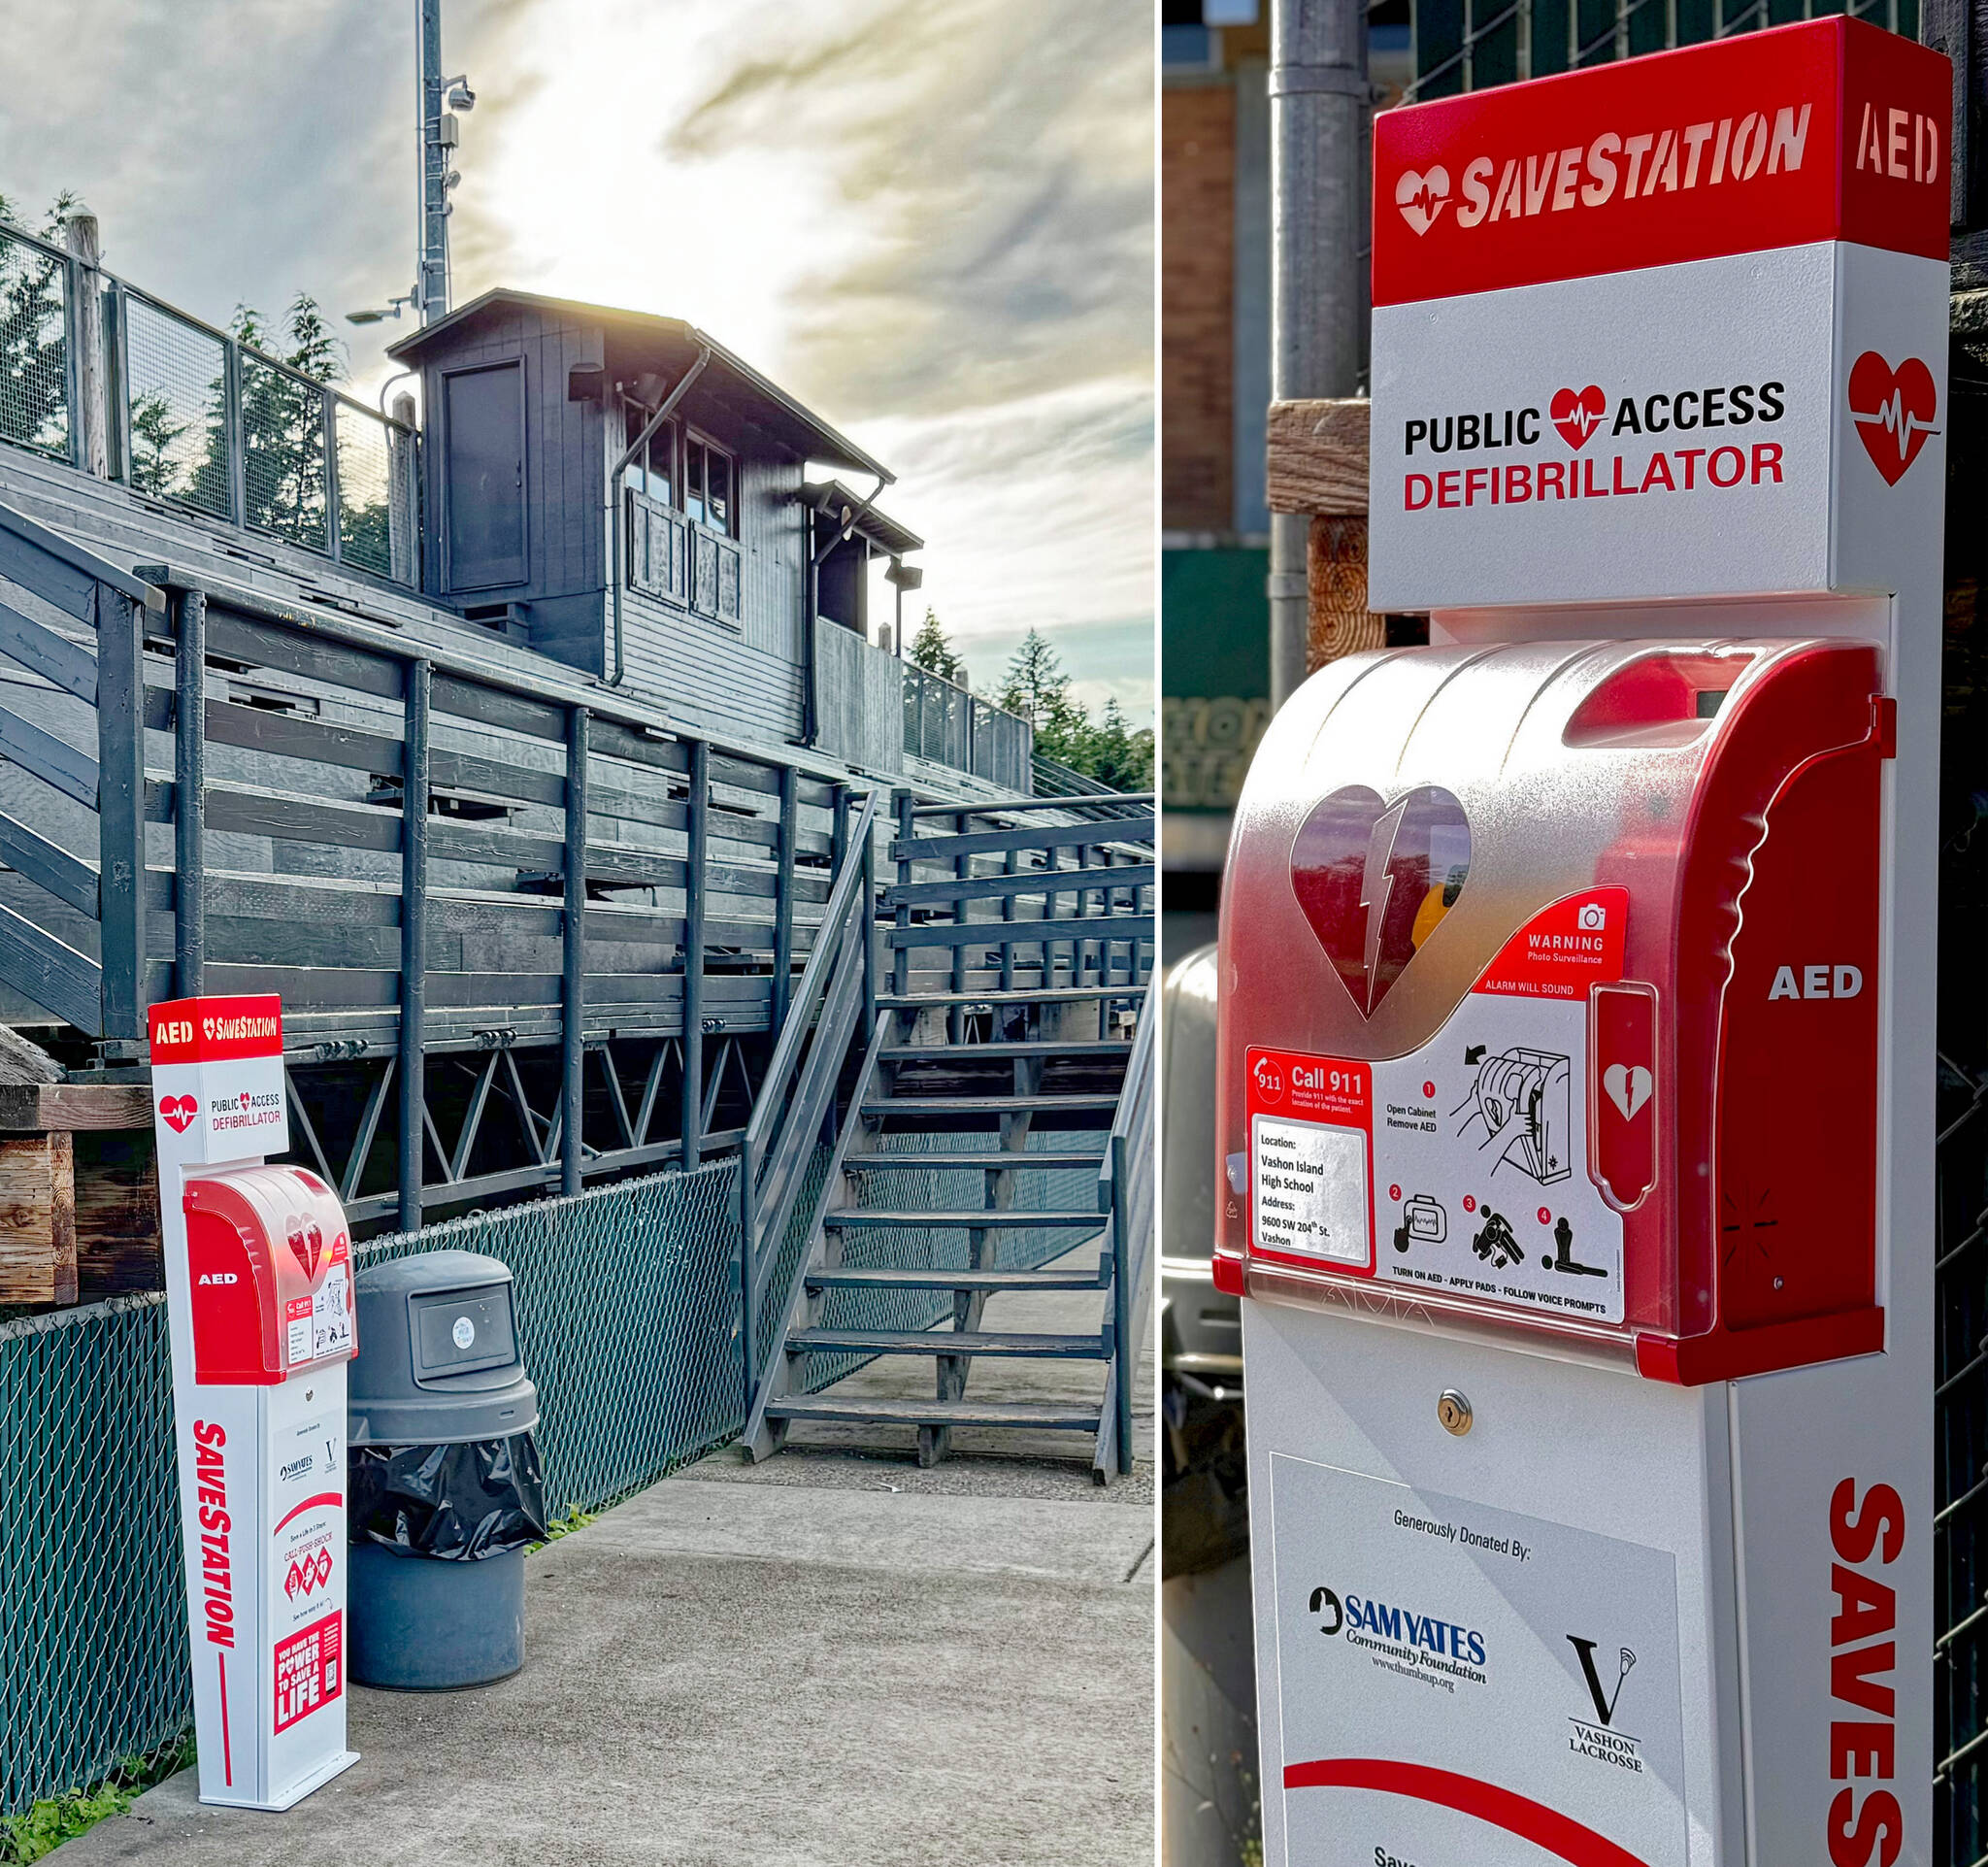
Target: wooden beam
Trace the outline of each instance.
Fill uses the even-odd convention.
[[[65,1130],[0,1140],[0,1303],[74,1305],[78,1297],[78,1243],[73,1139]]]
[[[119,1132],[79,1130],[74,1136],[78,1299],[91,1303],[111,1296],[162,1289],[163,1266],[153,1139],[148,1107],[145,1126]]]
[[[1267,446],[1268,503],[1275,513],[1365,517],[1369,501],[1369,402],[1365,399],[1278,401],[1272,404],[1268,415]]]
[[[0,1131],[11,1133],[50,1130],[106,1130],[149,1129],[152,1120],[150,1090],[144,1084],[94,1084],[68,1083],[0,1084]]]

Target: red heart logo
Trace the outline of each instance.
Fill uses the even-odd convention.
[[[1578,451],[1598,429],[1607,410],[1607,396],[1599,385],[1591,384],[1578,391],[1564,387],[1555,392],[1549,406],[1549,416],[1558,431],[1570,447]]]
[[[197,1114],[197,1103],[192,1096],[167,1097],[160,1099],[159,1113],[174,1131],[183,1133],[191,1124]]]
[[[1933,425],[1938,410],[1938,392],[1930,368],[1917,357],[1907,357],[1894,371],[1877,351],[1868,350],[1858,357],[1848,378],[1847,396],[1850,413],[1869,456],[1888,484],[1896,484],[1916,459],[1928,437],[1939,431]]]
[[[1460,895],[1471,862],[1471,833],[1461,803],[1451,792],[1437,786],[1417,786],[1389,803],[1366,786],[1338,789],[1315,805],[1294,840],[1291,861],[1292,884],[1301,908],[1363,1017],[1371,1017],[1435,926]]]

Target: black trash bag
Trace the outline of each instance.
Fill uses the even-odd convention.
[[[529,1431],[506,1438],[450,1445],[350,1448],[348,1460],[350,1542],[377,1545],[401,1554],[447,1560],[475,1560],[503,1554],[547,1539],[542,1469],[534,1437]]]

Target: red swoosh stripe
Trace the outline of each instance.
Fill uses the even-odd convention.
[[[1454,1773],[1423,1765],[1377,1759],[1324,1759],[1285,1766],[1284,1783],[1286,1790],[1312,1787],[1342,1787],[1375,1790],[1446,1807],[1503,1829],[1535,1844],[1576,1867],[1648,1867],[1645,1863],[1615,1843],[1552,1809],[1514,1792]]]
[[[336,1508],[343,1509],[346,1501],[342,1492],[328,1491],[306,1498],[290,1510],[274,1528],[272,1535],[279,1534],[291,1520],[304,1512],[315,1506],[328,1504]]]

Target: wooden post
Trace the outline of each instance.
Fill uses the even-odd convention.
[[[342,561],[342,501],[337,438],[337,397],[331,389],[321,390],[321,429],[324,463],[326,551],[333,561]]]
[[[78,1299],[78,1243],[73,1136],[67,1130],[0,1139],[0,1303],[73,1305]]]
[[[414,433],[415,408],[413,396],[405,392],[396,396],[391,407],[395,426],[388,429],[388,516],[390,575],[393,581],[410,587],[418,585],[419,549],[417,481],[418,450]]]
[[[795,865],[798,825],[797,772],[789,765],[779,768],[779,817],[777,859],[771,1039],[776,1042],[783,1025],[791,998],[795,891]]]
[[[914,837],[916,824],[912,792],[907,787],[895,793],[897,836],[900,845],[907,845]],[[893,992],[901,998],[909,993],[911,961],[910,945],[899,944],[894,956]],[[911,925],[911,917],[910,907],[901,901],[896,910],[896,923],[902,943]],[[897,882],[901,887],[912,881],[913,867],[909,856],[900,856],[897,866]]]
[[[860,908],[861,919],[859,935],[864,944],[862,980],[863,997],[861,1038],[866,1054],[875,1032],[878,1009],[876,911],[877,907],[876,824],[874,810],[865,820]]]
[[[232,338],[224,341],[223,420],[230,519],[237,527],[246,527],[248,521],[243,410],[243,372],[240,347]]]
[[[78,349],[76,377],[79,406],[77,412],[81,441],[79,465],[95,478],[109,478],[110,458],[100,266],[101,261],[99,221],[93,214],[80,213],[67,220],[64,230],[66,247],[78,263],[71,275],[77,296],[73,328]]]
[[[963,1005],[957,1000],[966,990],[968,975],[968,955],[966,947],[961,943],[951,949],[950,989],[955,1001],[947,1009],[948,1043],[957,1044],[963,1040],[965,1015]],[[953,866],[955,879],[963,880],[971,876],[972,855],[963,854],[955,857]],[[957,813],[950,818],[955,835],[965,835],[970,828],[971,818],[968,813]],[[969,902],[963,895],[954,902],[954,920],[963,924],[969,917]]]
[[[1307,672],[1311,672],[1347,653],[1386,646],[1385,618],[1369,611],[1367,601],[1368,439],[1370,404],[1364,400],[1281,401],[1271,406],[1268,430],[1268,494],[1274,512],[1309,516]]]
[[[205,683],[206,597],[198,588],[179,593],[176,660],[175,757],[175,949],[177,991],[184,998],[201,994],[204,963],[204,799],[206,757]]]
[[[709,792],[709,744],[698,739],[689,743],[690,759],[686,849],[684,941],[683,945],[681,1166],[687,1171],[701,1163],[703,1128],[703,1015]]]
[[[404,727],[402,756],[401,891],[401,965],[399,1033],[399,1157],[398,1222],[403,1231],[418,1230],[422,1222],[422,1171],[425,1154],[425,1023],[428,807],[430,794],[430,731],[432,664],[423,657],[408,662],[404,675]]]
[[[562,1017],[562,1102],[561,1192],[569,1196],[581,1191],[583,1174],[584,1036],[584,927],[586,909],[586,854],[588,824],[588,709],[577,706],[569,710],[565,809]]]
[[[102,990],[100,1035],[134,1043],[146,1037],[146,966],[144,708],[142,607],[137,601],[99,583],[95,587],[98,645],[97,734]]]

